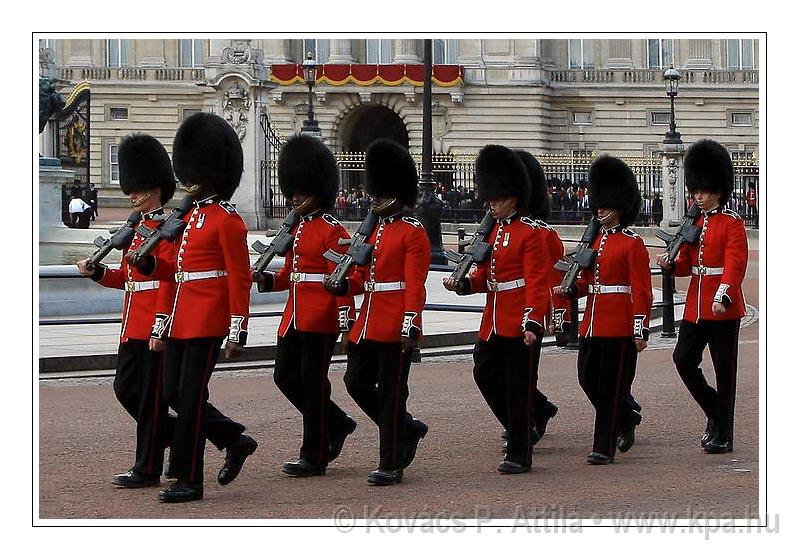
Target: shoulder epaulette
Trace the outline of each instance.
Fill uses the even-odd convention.
[[[333,226],[339,226],[340,224],[336,218],[330,214],[326,213],[323,213],[322,216],[323,220],[324,220],[328,223]]]
[[[730,209],[724,208],[721,213],[733,217],[733,218],[741,220],[742,219],[740,215],[736,212]]]
[[[236,214],[237,212],[235,207],[228,201],[222,200],[223,201],[219,201],[219,203],[220,207],[224,209],[227,213],[232,214]]]
[[[405,216],[401,219],[405,222],[410,224],[415,227],[422,228],[423,226],[421,222],[415,218],[409,216]]]
[[[632,230],[628,228],[622,228],[622,233],[630,237],[634,238],[638,238],[639,236],[637,233]]]

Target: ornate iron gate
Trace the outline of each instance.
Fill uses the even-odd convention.
[[[89,183],[90,155],[90,95],[89,82],[80,82],[74,89],[67,99],[64,109],[55,117],[57,128],[56,156],[61,162],[62,167],[75,172],[75,178],[80,180],[83,184]]]

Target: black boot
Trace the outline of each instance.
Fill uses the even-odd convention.
[[[707,425],[704,433],[700,440],[701,446],[705,449],[709,442],[715,437],[716,433],[716,420],[709,418],[707,421]]]
[[[304,477],[324,475],[326,471],[326,465],[316,465],[302,458],[296,461],[286,462],[282,465],[281,471],[286,474],[295,477]]]
[[[400,466],[401,470],[407,467],[411,464],[415,457],[420,440],[424,438],[428,431],[428,426],[420,420],[416,419],[412,419],[409,424],[407,434],[408,439],[405,450],[404,459]]]
[[[597,452],[591,452],[587,458],[587,463],[595,465],[607,465],[613,463],[613,457]]]
[[[158,496],[158,500],[163,503],[179,503],[200,500],[203,498],[203,488],[202,484],[198,485],[178,480],[167,489],[160,492]]]
[[[327,459],[329,463],[336,459],[340,455],[345,441],[348,436],[353,433],[356,428],[356,422],[351,418],[347,416],[347,421],[344,427],[336,433],[331,435],[329,439],[328,454]]]
[[[239,474],[247,457],[253,454],[258,446],[257,442],[249,436],[241,434],[239,440],[234,444],[230,446],[226,449],[226,457],[225,462],[218,474],[218,482],[222,485],[226,485],[233,481]]]
[[[114,486],[122,488],[142,488],[147,487],[160,486],[160,476],[156,475],[144,475],[130,469],[129,471],[115,475],[113,479]]]
[[[373,485],[382,486],[397,484],[401,482],[403,477],[403,469],[391,470],[379,469],[372,472],[368,477],[368,483]]]
[[[634,410],[629,417],[620,428],[617,439],[617,448],[622,452],[627,452],[633,445],[635,441],[635,429],[642,421],[642,414]]]
[[[545,405],[539,410],[534,413],[534,437],[533,446],[544,436],[548,422],[558,413],[558,407],[548,400]]]

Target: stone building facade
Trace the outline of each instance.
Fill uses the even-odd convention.
[[[685,144],[707,136],[720,141],[734,154],[757,154],[759,131],[759,39],[534,38],[448,39],[434,41],[434,64],[457,65],[459,79],[433,87],[433,151],[441,153],[472,154],[488,143],[500,143],[538,153],[583,154],[590,152],[643,157],[659,151],[669,120],[669,104],[662,77],[671,63],[683,74],[675,111]],[[230,39],[40,39],[40,70],[58,78],[65,94],[83,80],[91,83],[91,134],[89,179],[101,188],[102,199],[111,204],[116,192],[115,147],[124,135],[138,130],[158,137],[170,151],[175,130],[185,116],[195,111],[213,111],[226,117],[239,134],[245,150],[246,169],[236,202],[251,225],[260,222],[259,174],[269,151],[260,124],[265,113],[273,130],[283,138],[298,131],[307,114],[308,90],[302,81],[275,80],[275,72],[299,64],[310,49],[318,61],[347,74],[351,79],[320,81],[314,90],[314,108],[325,141],[337,152],[360,151],[374,135],[389,135],[419,152],[422,142],[422,86],[412,79],[365,81],[356,78],[379,64],[402,65],[398,71],[407,75],[422,63],[423,41],[412,39]]]

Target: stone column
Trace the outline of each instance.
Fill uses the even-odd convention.
[[[662,156],[663,218],[660,224],[662,228],[668,227],[670,221],[679,221],[683,216],[685,212],[684,206],[685,198],[683,161],[685,152],[683,144],[661,144]]]
[[[73,183],[75,172],[61,168],[59,160],[47,161],[51,158],[41,158],[39,169],[39,241],[57,241],[62,231],[69,229],[61,222],[61,187],[63,183]],[[51,163],[51,165],[42,165],[42,163]]]
[[[352,41],[349,39],[330,39],[330,55],[326,64],[351,64],[355,61],[352,55]]]
[[[138,65],[142,67],[163,67],[166,65],[165,52],[165,41],[158,39],[145,39],[136,41],[135,50],[139,60]]]
[[[393,63],[398,64],[421,64],[422,62],[416,50],[416,40],[412,39],[396,39],[394,42],[394,59]]]
[[[712,47],[711,40],[705,39],[688,39],[689,52],[689,56],[686,61],[685,66],[686,69],[711,69],[712,65]],[[676,66],[680,62],[676,60]]]
[[[67,42],[67,53],[65,53],[66,59],[66,66],[79,67],[89,67],[93,66],[91,51],[92,45],[92,40],[76,39]]]
[[[291,62],[291,50],[289,40],[279,39],[268,39],[266,40],[262,40],[263,60],[265,64],[283,64]]]
[[[630,39],[613,39],[609,41],[609,57],[606,63],[606,68],[613,69],[623,69],[632,68],[632,47]]]

